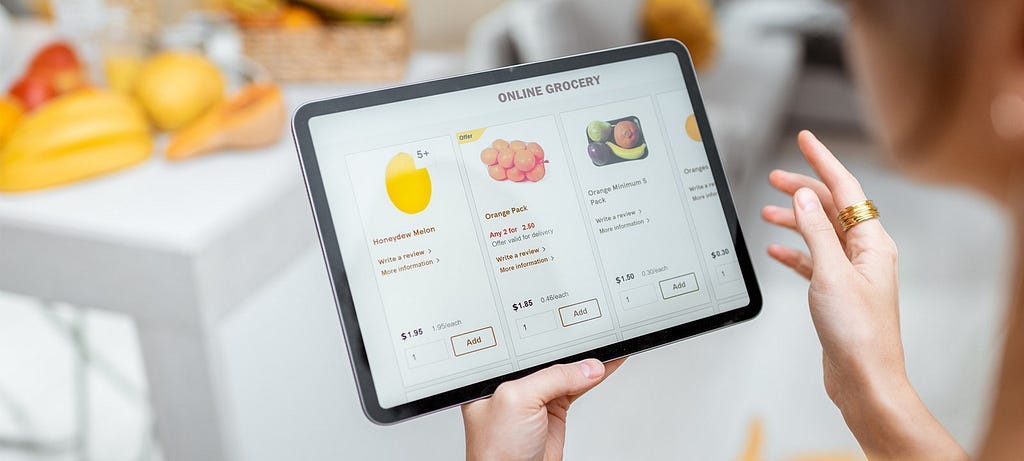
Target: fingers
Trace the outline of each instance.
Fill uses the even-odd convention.
[[[767,249],[770,256],[799,274],[809,280],[813,273],[811,258],[804,253],[795,249],[775,244],[771,244]],[[768,205],[762,209],[762,216],[767,222],[799,232],[794,211],[791,209]]]
[[[837,207],[841,208],[865,199],[864,194],[857,180],[838,160],[824,144],[809,131],[805,130],[798,134],[798,144],[805,158],[831,192]]]
[[[502,397],[522,400],[542,405],[561,397],[574,396],[582,394],[600,383],[606,375],[606,366],[596,359],[587,359],[576,363],[555,365],[536,372],[523,378],[502,384],[495,393],[495,397]]]
[[[768,246],[768,254],[775,259],[784,265],[792,269],[806,279],[810,280],[813,274],[813,265],[810,256],[798,250],[780,245],[774,244]]]
[[[823,208],[838,233],[841,241],[845,241],[845,236],[841,231],[842,227],[838,222],[837,216],[838,212],[834,203],[832,193],[825,184],[814,178],[802,174],[781,170],[773,170],[769,176],[769,182],[778,190],[791,196],[802,187],[807,187],[813,190],[818,196],[822,203]]]
[[[622,358],[618,359],[604,363],[605,371],[603,377],[599,380],[597,384],[599,384],[605,380],[623,364],[627,357]],[[578,394],[570,397],[568,402],[573,403],[577,399],[582,396],[582,394]]]
[[[771,205],[763,207],[761,214],[763,219],[768,222],[791,230],[797,230],[795,217],[793,210]]]
[[[823,203],[823,206],[828,212],[829,208],[834,208],[831,192],[825,184],[818,180],[809,176],[779,169],[775,169],[769,175],[769,183],[778,190],[791,196],[799,189],[806,186],[816,192]]]
[[[825,275],[834,274],[835,269],[843,264],[850,264],[833,226],[826,215],[818,197],[810,188],[800,188],[794,195],[794,210],[798,230],[803,237],[810,251],[813,272]]]
[[[804,129],[798,136],[798,143],[803,154],[808,162],[831,192],[832,198],[836,208],[836,212],[848,206],[866,200],[865,195],[858,181],[829,150],[826,146],[810,132]],[[882,231],[880,223],[876,220],[872,222],[865,222],[853,228],[866,235],[877,234]]]

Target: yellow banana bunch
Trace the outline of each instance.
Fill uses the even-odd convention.
[[[44,188],[96,176],[131,166],[148,158],[152,150],[152,141],[146,116],[140,106],[127,96],[112,91],[88,89],[69,94],[42,107],[24,119],[9,137],[0,154],[0,191],[24,191]]]

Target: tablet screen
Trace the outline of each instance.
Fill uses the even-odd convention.
[[[485,86],[316,116],[309,120],[309,129],[379,403],[387,408],[748,305],[750,300],[677,55],[666,53]]]

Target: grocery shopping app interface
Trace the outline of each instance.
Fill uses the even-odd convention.
[[[316,117],[309,124],[380,404],[387,408],[486,379],[748,305],[749,299],[676,55],[665,54]]]

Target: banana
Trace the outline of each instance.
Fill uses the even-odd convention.
[[[609,141],[607,144],[615,155],[625,160],[634,160],[643,156],[646,151],[646,142],[635,147],[628,149],[623,148]]]
[[[95,176],[136,164],[148,158],[153,147],[147,120],[143,111],[133,100],[119,93],[97,90],[81,90],[62,97],[32,113],[16,128],[0,152],[0,191],[24,191],[49,187]]]
[[[257,15],[262,14],[271,14],[275,13],[281,9],[284,3],[280,0],[228,0],[228,5],[237,12],[241,14]]]
[[[19,103],[11,97],[5,96],[0,96],[0,148],[4,145],[8,136],[17,128],[23,116],[24,111]]]

